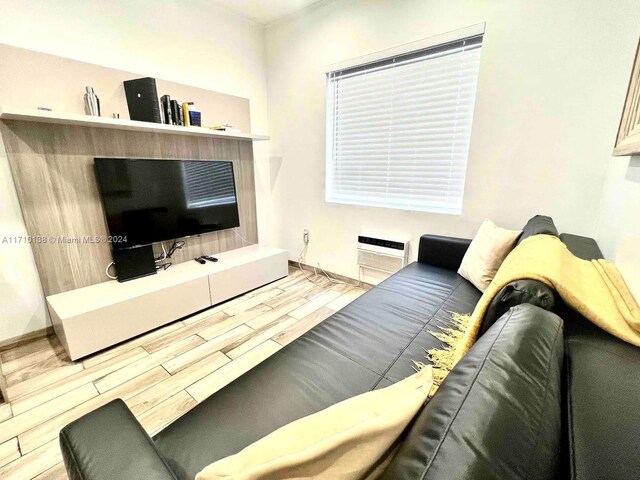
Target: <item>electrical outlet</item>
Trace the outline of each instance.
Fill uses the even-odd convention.
[[[303,242],[306,244],[310,243],[309,242],[309,231],[308,229],[304,229],[303,232]]]

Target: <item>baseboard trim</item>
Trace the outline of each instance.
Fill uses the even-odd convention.
[[[357,286],[362,286],[372,288],[374,285],[363,281],[359,282],[358,280],[329,271],[325,270],[326,273],[332,278],[336,280],[340,281]],[[289,266],[293,268],[297,269],[301,268],[311,273],[315,273],[316,269],[312,266],[302,263],[296,262],[298,261],[289,260]],[[321,270],[317,268],[318,275],[325,277]]]
[[[55,333],[52,326],[48,326],[48,327],[14,337],[4,340],[0,341],[0,352],[8,350],[17,347],[34,340],[46,337]]]

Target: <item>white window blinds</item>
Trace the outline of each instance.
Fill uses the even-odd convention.
[[[480,58],[482,35],[461,40],[355,67],[327,73],[327,152],[326,201],[331,202],[455,214],[461,213],[467,160]]]

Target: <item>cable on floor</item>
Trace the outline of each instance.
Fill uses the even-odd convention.
[[[331,278],[327,273],[321,266],[319,262],[317,264],[318,267],[326,277],[332,284],[346,284],[348,283],[337,279]]]

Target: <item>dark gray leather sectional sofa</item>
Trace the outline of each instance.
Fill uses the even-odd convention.
[[[638,393],[640,389],[640,349],[617,340],[558,303],[554,306],[559,315],[527,303],[503,311],[519,302],[505,295],[507,304],[493,310],[501,315],[491,319],[485,333],[457,366],[411,425],[382,479],[459,479],[640,478]],[[481,293],[456,273],[470,240],[424,235],[421,240],[418,259],[187,413],[150,440],[123,402],[116,400],[66,426],[59,436],[67,471],[72,480],[152,479],[192,479],[205,465],[236,452],[283,425],[355,395],[389,385],[413,373],[411,361],[423,359],[426,349],[442,346],[428,331],[439,328],[452,312],[471,312]],[[571,236],[563,240],[585,257],[601,255],[594,241]],[[520,299],[537,305],[549,293],[544,288]],[[529,222],[525,234],[554,232],[538,231]]]

